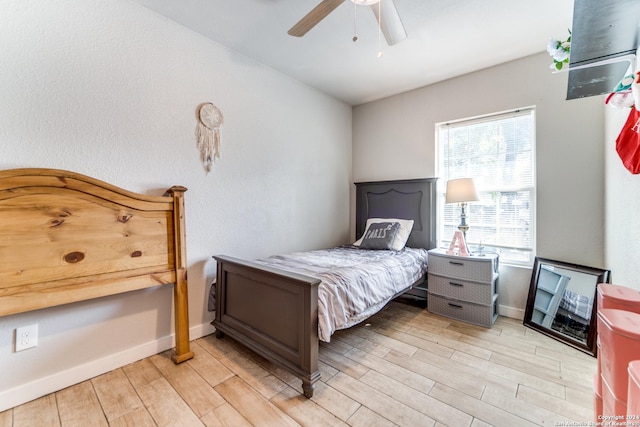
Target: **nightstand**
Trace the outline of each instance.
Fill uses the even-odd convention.
[[[446,249],[433,249],[428,252],[428,293],[427,306],[429,311],[438,314],[455,319],[487,327],[492,327],[498,315],[497,305],[498,295],[498,266],[499,256],[495,254],[486,254],[482,256],[459,256],[447,254]]]

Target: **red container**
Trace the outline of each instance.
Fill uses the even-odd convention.
[[[603,410],[603,403],[601,385],[602,387],[601,378],[597,373],[594,377],[594,421],[598,421],[602,420]]]
[[[609,419],[617,419],[624,420],[627,412],[627,402],[617,397],[607,382],[605,378],[602,378],[602,393],[603,391],[602,399],[603,403],[602,412],[603,417]],[[597,422],[604,418],[596,419]],[[616,418],[609,418],[614,417]]]
[[[640,422],[640,418],[634,418],[640,416],[640,360],[636,360],[629,363],[628,368],[628,386],[627,409],[627,413],[629,421]]]
[[[614,309],[603,309],[598,312],[597,316],[600,346],[600,366],[602,381],[608,385],[610,391],[617,400],[626,402],[628,389],[628,366],[631,361],[640,359],[640,314]],[[607,406],[607,387],[602,386],[605,413]]]
[[[636,313],[640,313],[640,292],[628,287],[618,285],[603,283],[597,285],[597,311],[604,309],[614,309],[628,311]],[[598,377],[597,382],[601,381],[602,366],[601,368],[602,360],[600,338],[598,334],[597,339],[597,371]],[[594,383],[596,385],[601,389],[602,385]],[[598,331],[601,331],[599,324]]]
[[[640,313],[640,293],[636,290],[623,286],[603,283],[599,283],[597,289],[597,307],[598,311],[605,309],[616,309]]]
[[[601,380],[601,350],[600,339],[599,334],[596,338],[596,353],[597,361],[596,359],[597,364],[596,365],[597,369],[596,376],[596,380],[598,384]],[[599,390],[601,387],[601,385],[599,385]]]

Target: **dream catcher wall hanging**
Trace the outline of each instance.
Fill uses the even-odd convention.
[[[207,172],[210,172],[214,160],[220,156],[220,128],[224,120],[222,113],[216,106],[211,103],[203,103],[198,107],[197,114],[197,118],[198,122],[195,133],[197,141],[197,145],[200,152],[200,158]]]

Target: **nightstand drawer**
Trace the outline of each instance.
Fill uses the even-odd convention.
[[[435,254],[430,254],[428,268],[428,272],[437,275],[479,282],[491,282],[498,274],[497,257],[459,257],[451,255]]]
[[[433,313],[439,314],[448,317],[486,327],[491,327],[497,318],[497,294],[494,298],[494,301],[488,305],[483,305],[446,298],[442,296],[433,294],[430,289],[428,297],[428,310]]]
[[[497,291],[497,279],[488,283],[484,283],[461,280],[449,277],[444,277],[432,274],[428,275],[428,287],[430,292],[443,296],[474,303],[486,305],[492,304],[493,298]]]

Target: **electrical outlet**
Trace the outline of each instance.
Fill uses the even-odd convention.
[[[38,324],[26,326],[15,329],[16,334],[15,349],[15,353],[29,348],[36,347],[38,343]]]

